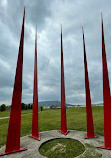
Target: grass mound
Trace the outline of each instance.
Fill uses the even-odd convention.
[[[49,158],[72,158],[82,154],[85,150],[85,148],[83,144],[78,141],[73,139],[63,138],[56,138],[58,139],[53,139],[49,141],[48,141],[41,145],[39,150],[40,154]]]

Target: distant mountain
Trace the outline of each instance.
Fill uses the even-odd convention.
[[[41,101],[43,102],[38,102],[38,106],[49,107],[53,106],[51,105],[56,106],[61,106],[61,102],[59,101]],[[74,105],[66,103],[66,106],[71,107],[85,107],[85,105],[77,104],[79,105]],[[94,104],[96,103],[92,104],[92,106],[103,106],[103,103]],[[32,104],[31,102],[30,104]]]
[[[61,106],[61,102],[57,101],[41,101],[43,102],[38,102],[38,106],[51,107],[52,105],[55,106]],[[66,106],[71,107],[85,107],[86,105],[79,104],[75,105],[70,104],[66,103]],[[95,103],[91,105],[94,106],[103,106],[103,103],[96,103],[98,104]],[[10,106],[12,105],[8,105],[6,106]],[[32,106],[32,103],[28,103],[31,104]],[[28,105],[28,104],[27,103],[27,105]]]
[[[61,106],[61,102],[57,101],[41,101],[43,102],[38,102],[38,106],[51,107],[52,105],[55,106]],[[74,105],[73,105],[66,103],[66,106],[76,106]]]

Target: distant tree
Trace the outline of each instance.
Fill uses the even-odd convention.
[[[25,105],[26,104],[22,103],[22,110],[25,110]]]
[[[6,110],[10,110],[10,106],[6,106]]]
[[[30,108],[31,110],[31,105],[30,104],[27,105],[29,110]]]
[[[24,107],[24,110],[27,110],[28,108],[28,106],[26,104]]]
[[[2,104],[0,108],[0,111],[5,111],[6,109],[6,105],[4,104]]]

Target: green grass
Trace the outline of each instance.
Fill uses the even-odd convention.
[[[8,110],[1,112],[0,110],[0,118],[3,117],[11,116],[10,115],[10,110]],[[22,110],[22,114],[25,114],[32,113],[32,110]],[[49,110],[51,109],[44,108],[43,111]],[[40,113],[40,109],[39,107],[39,111]]]
[[[86,108],[84,107],[79,107],[75,108],[72,108],[67,110],[67,120],[68,128],[74,130],[72,129],[76,129],[82,131],[86,131]],[[103,117],[103,107],[92,107],[93,113],[94,126],[95,128],[95,133],[99,135],[103,135],[104,133],[103,128],[104,124]]]
[[[10,115],[10,111],[9,110],[7,111],[0,112],[0,118],[3,117],[11,116]],[[24,110],[23,109],[22,114],[25,114],[32,113],[32,110]]]
[[[0,110],[0,118],[3,117],[9,116],[10,115],[10,111],[6,110],[8,111],[6,111],[1,112]]]
[[[60,110],[56,110],[46,109],[44,111],[39,113],[39,129],[40,131],[55,130],[59,130],[60,128]],[[78,108],[73,108],[67,109],[67,125],[68,129],[75,130],[76,130],[86,131],[86,112],[85,107],[76,107]],[[93,115],[94,121],[95,133],[99,135],[103,135],[103,107],[93,107]],[[24,115],[22,116],[21,127],[21,136],[23,136],[27,135],[31,133],[32,121],[32,114],[28,115]],[[8,119],[0,120],[0,146],[2,146],[6,143],[6,139],[7,135],[8,125],[9,119],[7,118]],[[0,117],[5,117],[9,115],[10,112],[8,111],[4,112],[0,112]],[[22,115],[23,114],[31,113],[31,110],[25,110],[27,111],[22,111]],[[7,113],[8,115],[6,115]]]
[[[85,148],[83,144],[76,140],[72,139],[62,139],[64,138],[60,139],[62,138],[58,139],[51,140],[47,142],[41,146],[39,152],[40,150],[40,154],[49,158],[71,158],[81,155],[85,150]]]

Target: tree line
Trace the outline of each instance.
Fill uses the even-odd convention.
[[[32,109],[33,104],[32,106],[32,104],[28,104],[22,103],[21,106],[21,110],[27,110]],[[7,106],[4,104],[3,103],[0,107],[0,111],[10,110],[11,106]],[[41,112],[43,110],[43,106],[41,106],[40,108]]]
[[[32,104],[26,104],[22,103],[21,105],[21,109],[24,110],[32,109]],[[10,110],[11,106],[7,106],[4,104],[3,103],[0,107],[0,110],[1,112],[6,110]]]
[[[3,103],[0,107],[0,111],[5,111],[6,109],[6,105],[4,104]]]

